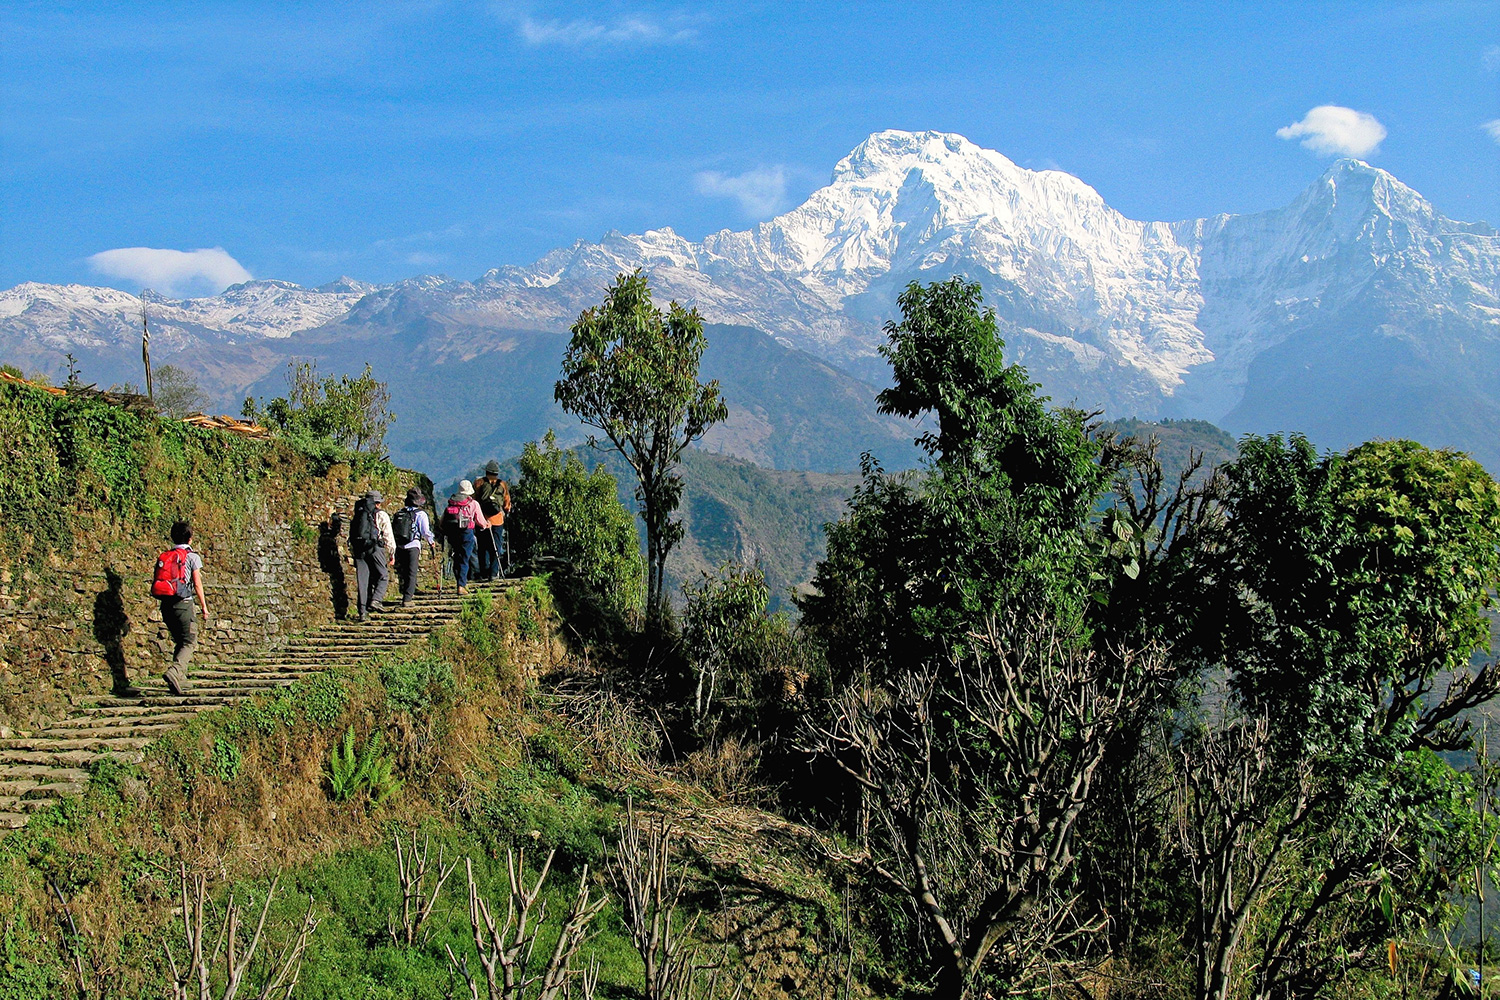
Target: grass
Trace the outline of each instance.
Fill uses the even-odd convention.
[[[273,696],[205,714],[152,746],[143,765],[99,762],[84,795],[38,813],[29,827],[0,840],[0,1000],[77,992],[69,954],[83,954],[92,996],[161,997],[167,975],[164,947],[183,933],[175,910],[177,864],[211,873],[219,908],[231,894],[256,912],[273,878],[281,876],[266,932],[273,946],[287,938],[311,898],[321,922],[308,948],[297,998],[441,998],[454,986],[444,948],[472,952],[462,863],[447,885],[424,942],[411,947],[391,943],[385,927],[399,901],[394,837],[415,827],[448,857],[471,860],[478,889],[504,912],[506,852],[521,849],[532,872],[550,850],[557,852],[546,890],[549,913],[562,914],[585,871],[596,892],[609,892],[605,869],[626,797],[682,817],[713,815],[715,801],[650,769],[639,753],[652,745],[620,717],[542,708],[528,693],[559,655],[549,596],[537,586],[491,601],[475,597],[459,622],[393,655],[308,679]],[[774,985],[801,961],[797,941],[833,896],[823,873],[753,828],[742,809],[733,823],[686,838],[704,944],[721,957],[738,908],[762,923],[774,911],[766,955],[736,947],[728,952],[744,970],[775,953]],[[366,795],[339,802],[329,786],[329,753],[351,727],[362,736],[379,732],[389,744],[402,788],[383,802]],[[602,996],[639,996],[641,965],[611,901],[585,950],[599,965]],[[64,936],[54,885],[80,929],[78,939]],[[551,930],[542,933],[538,955],[549,947]]]

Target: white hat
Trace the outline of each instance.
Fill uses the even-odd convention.
[[[459,494],[465,496],[472,496],[474,491],[471,481],[467,480],[461,480],[459,484]]]

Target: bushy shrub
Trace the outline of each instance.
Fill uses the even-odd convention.
[[[295,701],[307,720],[320,727],[328,727],[341,719],[348,705],[350,697],[348,689],[342,680],[331,672],[322,672],[296,682],[293,687]]]
[[[425,713],[433,704],[441,702],[452,695],[455,685],[455,681],[451,666],[444,660],[430,654],[423,654],[413,657],[394,657],[381,664],[379,674],[386,691],[387,704],[392,711],[415,713]]]
[[[609,613],[620,616],[639,609],[643,599],[643,564],[634,514],[620,502],[617,483],[601,463],[590,472],[576,453],[559,449],[550,430],[541,443],[527,443],[520,460],[521,476],[512,493],[511,541],[516,557],[524,562],[549,557],[566,562],[568,574]]]
[[[770,593],[759,568],[724,566],[717,575],[703,574],[699,582],[683,587],[687,598],[682,615],[682,644],[692,671],[692,707],[699,734],[732,733],[758,738],[767,734],[789,693],[801,685],[802,658],[786,613],[767,614]]]

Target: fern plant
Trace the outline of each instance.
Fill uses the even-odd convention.
[[[402,782],[393,775],[393,761],[386,752],[383,734],[374,730],[366,740],[362,749],[357,746],[352,724],[346,731],[340,744],[336,744],[330,756],[329,783],[334,799],[342,803],[364,794],[372,804],[380,804],[401,788]]]

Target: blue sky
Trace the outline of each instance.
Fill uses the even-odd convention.
[[[1184,4],[622,3],[556,5],[493,3],[7,3],[0,7],[0,288],[26,280],[141,286],[141,279],[92,255],[119,248],[224,249],[192,260],[212,285],[249,275],[317,284],[344,274],[379,282],[430,272],[471,279],[496,264],[529,262],[550,248],[610,231],[670,226],[693,239],[720,228],[741,228],[799,202],[864,135],[886,127],[956,131],[1031,168],[1059,167],[1081,176],[1127,216],[1170,220],[1284,205],[1331,160],[1277,133],[1325,104],[1371,116],[1387,134],[1368,158],[1423,193],[1450,217],[1500,224],[1500,147],[1483,126],[1500,118],[1500,3]]]

